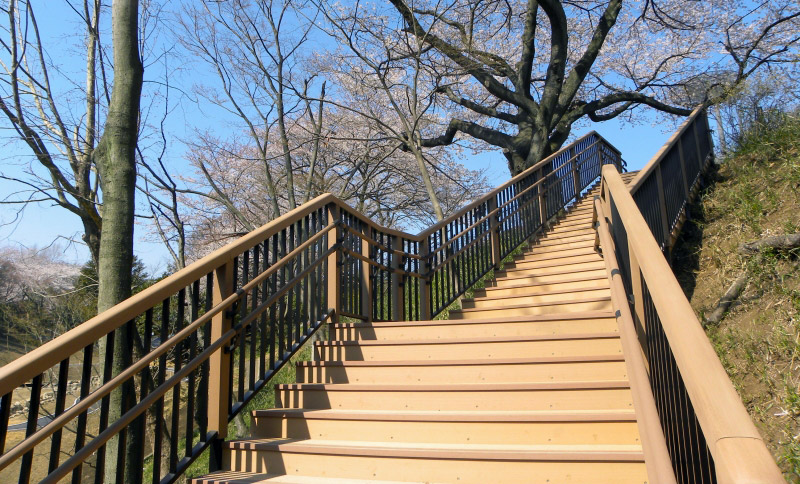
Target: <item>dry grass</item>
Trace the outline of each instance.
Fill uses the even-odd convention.
[[[736,250],[741,243],[772,235],[800,232],[800,120],[790,117],[776,129],[747,141],[738,152],[724,160],[717,172],[712,174],[713,181],[690,210],[692,217],[673,253],[675,271],[698,315],[707,314],[734,280],[745,271],[748,275],[748,284],[742,296],[718,326],[708,328],[707,333],[741,397],[789,481],[800,482],[800,277],[799,249],[785,254],[769,250],[752,256],[740,256]]]

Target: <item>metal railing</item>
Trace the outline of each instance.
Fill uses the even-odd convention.
[[[596,133],[590,133],[460,210],[452,216],[417,235],[380,226],[331,195],[323,195],[205,257],[0,369],[0,482],[59,482],[175,482],[209,446],[211,469],[218,467],[229,424],[323,323],[347,317],[368,321],[391,320],[426,320],[440,313],[517,247],[544,228],[599,178],[602,166],[609,163],[623,170],[621,154]],[[115,365],[115,342],[128,341],[127,366]],[[106,460],[110,450],[116,450],[116,459]]]
[[[781,474],[749,416],[670,268],[667,258],[686,213],[687,205],[697,189],[700,176],[711,162],[713,154],[706,112],[697,109],[647,166],[626,186],[616,169],[605,167],[602,173],[601,197],[594,205],[604,256],[612,273],[612,295],[622,331],[629,326],[643,356],[641,384],[648,386],[652,397],[641,398],[636,414],[657,416],[661,429],[642,432],[645,452],[669,460],[674,475],[655,475],[659,482],[700,483],[725,482],[784,482]],[[632,387],[637,385],[637,377],[631,374]]]

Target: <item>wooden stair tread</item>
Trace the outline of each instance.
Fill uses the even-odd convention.
[[[573,410],[526,410],[492,411],[406,411],[331,409],[300,409],[274,409],[254,410],[251,414],[255,417],[278,417],[312,419],[318,419],[380,421],[450,422],[631,422],[636,420],[635,411],[626,409],[597,411]]]
[[[497,276],[496,280],[504,280],[523,279],[540,277],[557,275],[576,274],[599,271],[606,271],[604,266],[586,268],[585,264],[598,264],[593,262],[591,263],[582,262],[577,264],[571,265],[564,264],[543,268],[546,269],[550,269],[552,270],[537,274],[519,274],[520,271],[525,270],[532,270],[530,269],[520,269],[509,271],[511,273],[506,273],[506,271],[499,271],[495,274],[503,274]]]
[[[567,284],[576,282],[597,281],[607,281],[607,277],[603,275],[590,275],[588,276],[571,278],[562,280],[555,282],[533,282],[525,284],[509,285],[501,287],[495,286],[488,286],[477,291],[495,291],[505,289],[511,289],[534,288],[539,286],[561,284]]]
[[[371,340],[365,341],[317,341],[315,345],[329,347],[352,346],[390,346],[413,345],[436,345],[459,344],[503,343],[507,342],[546,341],[588,339],[604,339],[619,338],[619,334],[615,332],[612,333],[605,332],[601,333],[573,333],[561,335],[540,335],[508,337],[455,338],[451,339],[419,339],[380,341]]]
[[[562,251],[558,251],[551,253],[527,254],[525,257],[513,260],[512,265],[515,265],[521,263],[534,263],[542,261],[546,261],[560,259],[567,259],[578,256],[593,255],[599,254],[594,250],[593,246],[588,246],[585,248],[577,248],[565,249]],[[575,251],[572,253],[565,254],[563,253],[568,251]]]
[[[376,360],[361,361],[357,360],[335,361],[314,361],[298,362],[296,366],[313,368],[332,367],[382,367],[415,366],[419,367],[432,366],[471,366],[494,365],[512,365],[545,363],[602,362],[615,362],[624,361],[624,357],[620,354],[610,354],[608,355],[566,355],[518,358],[486,358],[463,360],[390,360],[386,361]]]
[[[582,288],[566,289],[562,289],[550,290],[546,292],[525,294],[527,293],[520,293],[512,295],[501,295],[491,296],[487,295],[474,297],[466,300],[479,301],[487,301],[507,299],[514,299],[522,297],[534,297],[576,293],[592,291],[610,290],[610,287],[580,287]],[[515,288],[519,288],[517,289],[530,287],[535,288],[536,286],[521,285]],[[509,287],[505,287],[501,289],[509,289]],[[491,288],[496,290],[501,288]]]
[[[415,482],[409,481],[365,480],[360,479],[319,477],[312,476],[290,475],[267,474],[229,471],[218,471],[199,478],[195,478],[190,481],[194,484],[271,484],[372,484],[435,484],[433,483],[419,481]]]
[[[526,322],[549,321],[576,320],[602,318],[615,318],[613,311],[587,311],[572,313],[539,315],[521,316],[464,320],[443,320],[421,321],[385,322],[376,322],[368,323],[364,322],[352,323],[336,323],[333,328],[356,328],[412,326],[410,327],[427,326],[472,324],[486,324],[512,322],[526,323]]]
[[[355,392],[374,391],[401,391],[424,392],[498,392],[531,390],[535,391],[562,390],[611,389],[625,389],[630,388],[628,381],[618,380],[597,380],[595,381],[542,382],[530,383],[480,383],[438,384],[363,384],[347,383],[343,384],[313,383],[278,384],[275,388],[283,390],[300,390],[307,389],[327,391],[351,391]]]
[[[309,439],[305,440],[268,438],[266,439],[243,439],[227,441],[223,445],[231,449],[248,450],[265,450],[312,454],[405,457],[411,458],[475,460],[569,460],[602,461],[644,461],[641,446],[635,445],[615,445],[611,444],[597,445],[550,445],[450,444],[417,442],[411,443],[391,442],[319,440]]]
[[[611,299],[609,295],[605,297],[593,297],[580,299],[542,302],[514,305],[506,305],[499,307],[492,307],[470,308],[461,309],[453,312],[473,312],[486,311],[490,310],[495,311],[505,309],[521,309],[534,307],[551,306],[574,304],[610,301]]]
[[[498,272],[503,274],[523,271],[527,271],[539,269],[557,268],[561,267],[565,270],[572,269],[572,272],[582,272],[578,270],[577,271],[575,266],[584,266],[588,264],[602,264],[603,260],[600,255],[596,255],[596,257],[591,260],[579,261],[547,261],[537,265],[536,267],[512,267],[506,268]],[[498,279],[505,277],[503,276],[498,276]]]

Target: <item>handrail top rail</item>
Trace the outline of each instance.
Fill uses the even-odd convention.
[[[629,184],[631,194],[636,193],[641,186],[650,175],[656,167],[660,165],[670,151],[682,136],[695,119],[700,115],[705,108],[704,104],[699,104],[683,122],[679,127],[662,146],[648,162],[639,172]]]
[[[780,473],[728,376],[685,295],[632,196],[632,190],[613,167],[602,167],[602,186],[601,197],[607,198],[607,191],[611,194],[620,219],[628,236],[628,250],[633,252],[645,281],[650,281],[649,291],[671,349],[717,468],[728,470],[730,474],[720,478],[720,482],[784,482]]]

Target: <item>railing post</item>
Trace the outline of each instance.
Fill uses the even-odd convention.
[[[430,273],[431,264],[429,256],[430,248],[429,236],[424,236],[420,242],[419,254],[421,258],[421,264],[420,264],[422,276],[420,283],[420,321],[427,321],[431,319],[431,286],[432,276]]]
[[[578,165],[577,156],[573,157],[572,153],[574,152],[574,148],[569,150],[570,159],[572,160],[572,166],[574,189],[576,201],[579,196],[580,196],[581,188],[580,182]]]
[[[678,137],[678,148],[680,164],[683,184],[685,195],[687,202],[690,196],[688,181],[683,145],[681,137]],[[699,156],[699,149],[698,151],[698,158]]]
[[[501,260],[500,228],[499,219],[499,213],[492,214],[497,208],[497,203],[496,196],[493,196],[487,200],[487,214],[490,214],[489,217],[490,242],[491,246],[491,258],[492,264],[495,269],[499,269]]]
[[[699,141],[700,134],[698,124],[699,126],[698,119],[702,117],[704,121],[704,126],[707,126],[707,113],[695,119],[693,125],[696,151],[697,153],[698,173],[701,174],[703,171],[706,161],[701,152],[701,149]],[[702,133],[705,135],[711,137],[706,133]]]
[[[660,214],[664,242],[664,246],[668,253],[671,252],[671,237],[670,222],[667,216],[665,194],[661,170],[661,166],[656,168],[655,172],[657,184],[657,190]]]
[[[641,345],[644,352],[647,347],[645,322],[644,307],[643,290],[641,278],[641,270],[629,236],[628,241],[629,263],[630,271],[633,309],[634,311],[636,331]],[[649,355],[645,355],[645,360],[649,366]]]
[[[394,235],[391,239],[391,262],[390,266],[393,272],[390,275],[390,289],[392,301],[391,314],[391,318],[396,321],[400,321],[404,319],[403,311],[405,304],[404,284],[402,282],[403,274],[394,271],[403,270],[404,264],[402,252],[402,239],[398,236]]]
[[[222,441],[227,437],[228,420],[231,385],[230,376],[231,352],[227,346],[223,346],[209,357],[209,365],[208,431],[216,431],[217,436],[210,450],[210,470],[219,470],[221,466]],[[229,261],[215,270],[213,274],[212,307],[216,307],[232,294],[234,289],[234,266],[233,261]],[[233,312],[232,308],[225,308],[212,318],[210,336],[211,341],[216,341],[232,328]]]
[[[327,305],[332,312],[331,323],[338,323],[341,310],[340,285],[341,277],[341,250],[338,248],[328,255],[326,280],[327,278]],[[327,206],[327,211],[328,225],[334,224],[334,226],[329,232],[327,236],[328,244],[328,250],[335,248],[339,242],[341,237],[341,229],[339,226],[339,207],[332,203]]]
[[[373,294],[372,265],[362,259],[361,264],[361,312],[367,322],[371,322],[373,313]],[[371,253],[372,248],[369,241],[372,239],[372,228],[368,224],[364,224],[362,231],[363,238],[361,240],[361,254],[365,259],[372,260]]]
[[[544,195],[545,191],[545,182],[543,182],[537,187],[538,197],[538,201],[540,216],[540,222],[543,227],[547,220],[547,214],[546,199]],[[544,176],[542,168],[541,170],[540,168],[538,177],[534,177],[536,181],[542,180]]]

